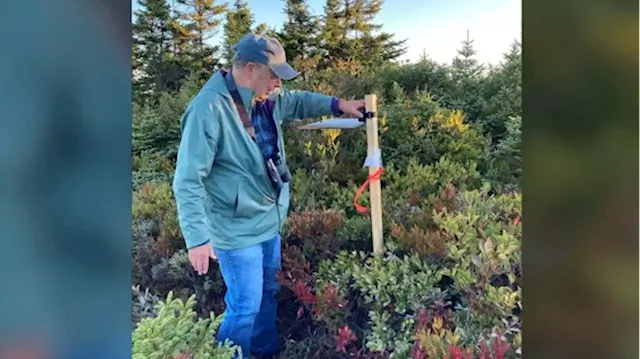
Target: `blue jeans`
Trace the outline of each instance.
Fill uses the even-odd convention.
[[[276,324],[277,312],[277,300],[276,296],[280,288],[275,276],[281,268],[281,253],[280,249],[281,239],[278,235],[270,240],[250,247],[232,250],[225,250],[215,249],[222,275],[227,287],[225,298],[226,308],[223,320],[218,331],[218,341],[223,342],[228,339],[234,344],[241,347],[243,358],[250,358],[250,354],[272,354],[278,351],[278,336]]]

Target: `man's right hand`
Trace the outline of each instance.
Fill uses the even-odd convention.
[[[206,274],[208,270],[209,264],[209,258],[217,259],[211,244],[210,242],[209,242],[202,245],[189,249],[188,254],[190,261],[196,272],[200,275]]]

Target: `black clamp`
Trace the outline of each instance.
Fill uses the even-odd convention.
[[[370,112],[363,110],[365,109],[360,109],[364,116],[358,119],[361,122],[366,122],[366,118],[367,119],[371,118],[376,117],[376,113],[374,112]]]

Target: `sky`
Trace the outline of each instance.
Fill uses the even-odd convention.
[[[521,41],[521,0],[385,0],[375,22],[383,25],[382,31],[395,34],[396,39],[406,39],[407,53],[399,60],[417,61],[423,53],[437,62],[450,63],[461,46],[461,41],[465,39],[468,31],[477,52],[476,57],[482,62],[489,64],[498,64],[503,58],[503,54],[508,51],[510,44],[515,40]],[[245,0],[254,15],[256,24],[265,23],[278,29],[285,20],[283,0]],[[306,0],[313,14],[323,14],[325,0]],[[222,33],[221,29],[209,42],[218,43]],[[133,11],[138,8],[137,1],[133,0]],[[232,2],[234,1],[217,1],[217,3]]]

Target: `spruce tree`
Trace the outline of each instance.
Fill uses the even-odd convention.
[[[521,45],[517,40],[512,43],[508,52],[504,54],[504,60],[497,68],[492,71],[488,85],[487,94],[488,100],[483,111],[486,115],[486,130],[491,136],[493,143],[498,143],[507,133],[507,123],[510,117],[517,116],[522,116],[522,62]]]
[[[136,14],[136,18],[133,24],[132,34],[133,40],[133,53],[136,57],[132,63],[134,75],[133,81],[134,97],[140,101],[147,101],[156,99],[161,92],[176,92],[187,74],[176,54],[174,38],[174,20],[171,15],[171,10],[166,0],[138,0],[141,8]]]
[[[211,38],[222,23],[221,15],[227,10],[227,4],[216,5],[214,0],[177,0],[183,7],[178,16],[180,21],[176,26],[179,36],[187,40],[188,45],[183,49],[185,59],[193,73],[199,74],[204,79],[209,78],[218,65],[219,61],[217,55],[218,47],[210,45],[205,41]]]
[[[321,58],[321,54],[318,52],[319,38],[319,19],[311,14],[308,5],[305,0],[285,0],[285,7],[284,11],[286,18],[281,31],[277,35],[294,67],[301,73],[302,78],[306,78],[307,73],[314,69]]]
[[[345,36],[343,22],[343,18],[340,5],[339,0],[326,0],[323,20],[324,24],[321,37],[321,41],[325,63],[332,63],[337,59],[343,57],[343,51],[342,46]]]
[[[260,23],[255,27],[253,31],[256,33],[261,34],[265,34],[270,30],[267,24],[265,23]]]
[[[467,31],[466,39],[461,42],[462,46],[461,48],[457,50],[458,55],[452,60],[452,73],[454,81],[458,82],[476,78],[481,74],[485,67],[479,62],[475,56],[477,52],[474,47],[474,42],[470,37],[469,31]]]
[[[352,32],[354,39],[359,39],[364,35],[370,34],[374,31],[380,30],[383,25],[375,24],[373,23],[375,16],[381,11],[383,0],[345,0],[345,4],[349,4],[348,11],[348,28],[350,32]]]
[[[474,42],[467,31],[466,39],[461,42],[461,48],[457,50],[458,55],[452,60],[451,70],[452,88],[448,96],[445,97],[446,107],[453,109],[460,109],[465,113],[467,121],[472,122],[482,121],[481,117],[483,109],[485,105],[484,87],[486,82],[483,76],[484,66],[476,57],[477,52],[474,47]]]
[[[393,34],[382,32],[382,25],[373,22],[382,7],[383,0],[327,0],[325,8],[324,25],[322,36],[323,49],[328,62],[336,62],[341,60],[352,59],[365,66],[378,66],[390,60],[394,60],[406,52],[405,40],[395,41]]]
[[[372,67],[379,66],[390,61],[395,60],[406,53],[407,47],[405,46],[406,40],[395,40],[393,34],[387,33],[381,33],[376,35],[366,34],[365,33],[359,41],[363,53],[361,61],[364,65]]]
[[[235,0],[233,7],[227,11],[226,22],[224,26],[224,53],[223,57],[228,67],[230,65],[234,54],[233,48],[242,37],[251,32],[254,21],[253,16],[246,2],[239,0]]]
[[[279,38],[277,30],[273,27],[269,27],[266,23],[260,23],[254,27],[253,32],[257,34],[263,34],[267,36],[275,38]]]

